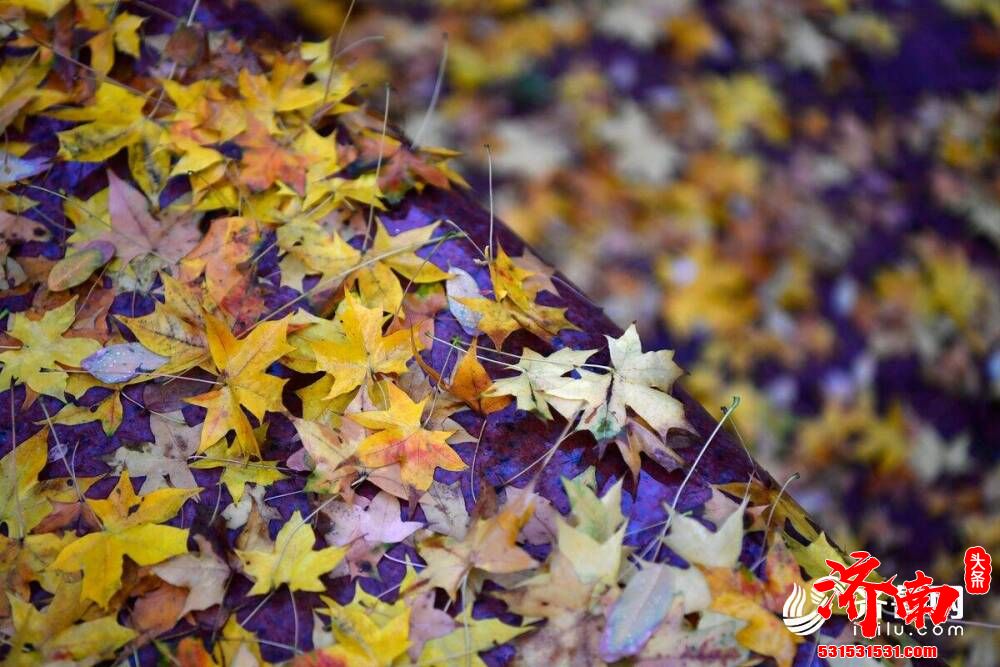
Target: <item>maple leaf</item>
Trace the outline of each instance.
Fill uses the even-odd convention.
[[[285,56],[278,56],[268,74],[254,74],[245,69],[240,70],[238,79],[239,91],[246,106],[261,123],[268,123],[268,131],[277,131],[278,127],[274,118],[275,114],[305,109],[324,101],[324,87],[316,82],[307,85],[304,81],[309,69],[308,63],[302,59]]]
[[[750,652],[738,643],[735,635],[746,626],[746,622],[731,616],[710,611],[704,611],[699,617],[697,627],[689,629],[678,628],[676,624],[666,621],[647,642],[640,655],[643,664],[662,662],[669,664],[710,665],[723,664],[730,665],[745,664]]]
[[[250,665],[264,667],[270,664],[263,659],[256,635],[242,627],[234,613],[223,627],[210,654],[197,639],[188,638],[180,643],[177,653],[180,664],[184,667],[219,667],[231,665]]]
[[[250,259],[253,253],[253,249],[260,239],[260,227],[255,221],[248,218],[234,216],[215,219],[202,239],[181,261],[177,278],[182,282],[191,283],[204,273],[205,279],[205,288],[216,304],[235,314],[238,310],[237,306],[253,293],[253,273],[234,269]]]
[[[191,611],[203,610],[222,603],[230,575],[230,567],[214,551],[209,541],[203,535],[194,535],[193,538],[198,547],[199,555],[189,553],[174,557],[152,568],[153,572],[161,579],[175,586],[180,586],[190,589],[180,613],[181,616]]]
[[[325,664],[323,659],[342,660],[343,664],[376,667],[390,664],[407,651],[412,616],[411,610],[402,599],[390,604],[366,593],[359,586],[351,602],[342,606],[326,596],[321,598],[327,605],[327,609],[320,611],[331,618],[332,632],[337,644],[293,663],[297,667]],[[408,569],[401,586],[408,585],[412,578],[412,569]]]
[[[198,290],[185,285],[165,273],[161,273],[165,301],[156,303],[153,313],[139,317],[117,316],[146,348],[162,356],[170,360],[158,369],[163,374],[177,374],[209,361],[209,354]]]
[[[528,617],[552,619],[562,616],[574,616],[580,612],[589,611],[596,601],[598,588],[594,582],[585,582],[577,575],[571,562],[565,555],[556,552],[549,561],[544,571],[540,571],[511,589],[494,594],[506,602],[512,612]]]
[[[477,519],[462,540],[435,534],[418,543],[418,551],[428,564],[419,577],[433,587],[443,588],[453,599],[459,588],[473,572],[479,571],[491,574],[508,574],[533,568],[538,564],[529,554],[516,545],[520,531],[533,512],[534,505],[526,495],[518,502],[508,502],[494,517]],[[476,590],[476,582],[472,582],[472,590]]]
[[[439,224],[438,222],[391,235],[379,220],[376,225],[374,238],[369,252],[381,262],[414,283],[423,284],[446,280],[451,276],[436,266],[433,262],[416,254],[415,250],[428,245]]]
[[[293,349],[286,341],[288,318],[274,322],[262,322],[243,339],[237,339],[222,320],[206,313],[204,319],[206,326],[207,342],[212,360],[219,374],[218,381],[221,387],[210,392],[186,399],[190,403],[208,409],[202,430],[199,450],[203,451],[234,430],[236,434],[236,444],[244,455],[260,456],[259,448],[251,426],[243,408],[259,420],[267,410],[281,410],[281,394],[285,381],[265,372],[268,366]]]
[[[556,518],[557,542],[559,551],[572,565],[577,575],[584,583],[603,582],[610,585],[617,579],[623,553],[622,546],[626,525],[620,508],[622,479],[599,498],[591,487],[594,473],[592,469],[576,480],[563,479],[563,484],[569,497],[572,510],[572,521],[568,522],[560,517]]]
[[[313,158],[282,144],[272,136],[265,126],[251,117],[247,122],[247,130],[235,140],[243,149],[239,181],[257,192],[263,191],[280,182],[290,187],[300,195],[305,195],[307,169]]]
[[[109,169],[107,173],[109,183],[108,208],[111,225],[104,232],[89,241],[105,241],[116,247],[116,256],[126,265],[135,258],[148,254],[154,254],[169,265],[175,264],[196,246],[201,236],[195,217],[191,215],[174,215],[165,220],[157,220],[149,212],[149,203],[144,195]]]
[[[121,398],[121,386],[114,388],[104,399],[91,406],[67,404],[51,419],[54,424],[73,425],[85,424],[94,421],[100,421],[105,434],[111,436],[121,424],[124,414],[124,408]]]
[[[413,354],[410,330],[399,330],[383,338],[382,331],[382,309],[366,307],[348,291],[336,314],[336,321],[342,334],[342,339],[313,341],[311,346],[316,358],[316,368],[332,375],[334,379],[327,398],[334,398],[375,380],[377,374],[399,374],[406,371],[408,362]]]
[[[0,363],[4,364],[0,376],[0,387],[9,388],[15,379],[21,380],[33,391],[62,399],[66,389],[67,375],[58,364],[77,368],[84,358],[97,351],[101,346],[97,341],[84,338],[68,338],[63,335],[70,328],[75,318],[76,296],[59,307],[48,311],[38,320],[29,319],[26,314],[12,314],[9,335],[21,342],[21,348],[0,352]]]
[[[786,538],[787,543],[796,560],[810,578],[817,578],[830,574],[830,568],[826,560],[831,560],[846,565],[847,558],[843,551],[831,542],[825,533],[821,532],[816,539],[803,546],[792,538]]]
[[[455,297],[455,300],[478,315],[477,327],[493,341],[495,347],[499,350],[508,336],[516,330],[525,329],[546,341],[550,340],[563,329],[577,329],[565,318],[566,309],[539,305],[535,301],[543,283],[533,280],[535,272],[516,263],[498,245],[496,256],[488,263],[493,287],[493,298],[473,297]]]
[[[791,667],[796,653],[796,645],[801,642],[802,638],[787,631],[783,623],[772,613],[760,605],[757,601],[739,593],[728,591],[722,591],[713,599],[711,608],[716,611],[747,622],[747,625],[735,633],[736,640],[745,647],[759,654],[773,657],[779,667]]]
[[[270,552],[255,550],[236,550],[246,574],[254,580],[254,585],[248,595],[261,595],[287,583],[290,589],[316,592],[325,590],[325,586],[318,577],[333,570],[342,559],[346,550],[342,548],[329,547],[314,551],[315,535],[311,526],[303,520],[297,510],[282,527],[277,536]]]
[[[401,542],[423,526],[422,522],[400,520],[400,501],[382,490],[371,501],[361,496],[355,496],[354,503],[334,502],[322,510],[332,521],[333,528],[325,536],[329,544],[349,547],[346,557],[352,573],[357,576],[364,573],[358,564],[366,562],[376,565],[388,546]]]
[[[175,488],[194,488],[198,486],[192,473],[186,462],[186,457],[195,454],[197,446],[197,439],[183,451],[170,455],[164,444],[147,444],[138,449],[127,447],[118,447],[109,461],[116,472],[126,471],[132,476],[145,478],[139,492],[144,494],[169,486]],[[160,420],[151,417],[151,422]]]
[[[196,469],[204,469],[223,468],[223,472],[219,480],[227,489],[235,502],[239,503],[243,497],[247,484],[267,486],[286,477],[277,467],[278,461],[256,460],[248,460],[244,451],[237,442],[230,446],[225,440],[221,440],[203,452],[203,458],[192,462],[188,467]],[[267,425],[253,430],[255,443],[262,441],[262,435]]]
[[[416,403],[402,390],[392,383],[378,385],[386,390],[386,409],[382,410],[347,414],[346,417],[358,424],[378,432],[369,436],[358,445],[356,454],[363,464],[370,467],[376,467],[399,463],[403,482],[423,491],[430,487],[436,467],[453,471],[465,470],[466,465],[446,441],[455,431],[434,431],[424,429],[421,418],[423,408],[428,398]]]
[[[6,481],[0,493],[0,526],[6,526],[7,534],[13,537],[21,538],[25,536],[47,516],[53,507],[44,494],[44,487],[37,477],[48,461],[48,428],[43,429],[12,449],[7,455],[0,459],[0,476]]]
[[[820,534],[804,509],[788,494],[781,494],[779,486],[772,487],[762,484],[759,480],[755,479],[750,482],[749,490],[746,483],[740,482],[718,485],[714,487],[732,496],[741,497],[749,493],[749,505],[769,507],[767,513],[773,526],[783,526],[787,520],[798,534],[811,543],[819,539]]]
[[[509,404],[510,398],[502,394],[487,394],[486,390],[490,388],[493,382],[490,376],[479,360],[477,353],[477,341],[473,339],[465,354],[456,366],[451,379],[446,388],[453,395],[461,400],[480,413],[487,414],[501,410]]]
[[[83,616],[90,606],[80,597],[80,584],[61,585],[46,608],[42,612],[30,603],[8,594],[12,612],[10,620],[13,630],[9,641],[10,649],[4,664],[15,665],[42,665],[68,663],[89,664],[113,655],[114,651],[137,636],[133,630],[120,625],[113,614],[94,618],[92,614],[84,621]]]
[[[635,325],[631,325],[618,340],[607,336],[611,360],[611,372],[602,374],[579,369],[580,376],[549,390],[548,395],[568,401],[577,401],[575,408],[582,411],[581,422],[599,440],[605,440],[615,436],[623,429],[627,421],[626,408],[631,408],[663,437],[669,428],[686,426],[683,405],[668,393],[674,381],[683,371],[673,362],[673,351],[643,352]],[[562,407],[563,414],[568,417],[576,412]]]
[[[747,506],[748,498],[720,525],[717,531],[711,532],[697,520],[686,516],[668,507],[667,510],[670,516],[670,531],[662,540],[669,548],[689,562],[714,567],[731,568],[736,565],[742,548],[743,528],[743,517]]]
[[[282,278],[284,282],[299,289],[303,288],[303,279],[308,275],[320,275],[319,283],[332,290],[337,288],[340,284],[361,261],[361,252],[349,244],[338,233],[330,233],[320,226],[312,222],[295,219],[278,228],[277,233],[277,243],[286,253],[281,262]],[[340,281],[332,282],[338,277]]]
[[[48,114],[64,120],[91,121],[84,124],[59,133],[59,156],[67,161],[102,162],[107,160],[120,150],[141,137],[144,124],[153,122],[143,118],[142,111],[146,99],[129,91],[121,86],[103,81],[98,87],[91,103],[81,108],[64,109]]]
[[[425,643],[417,664],[429,667],[450,667],[458,658],[463,664],[477,667],[486,667],[486,663],[477,654],[506,643],[530,630],[529,627],[511,626],[495,618],[483,619],[473,619],[470,609],[466,608],[454,618],[457,624],[456,629],[441,637],[430,639]]]
[[[128,474],[124,472],[106,500],[88,500],[89,506],[102,523],[103,530],[82,536],[64,548],[50,567],[65,572],[83,571],[82,596],[104,607],[121,585],[125,555],[139,565],[152,565],[187,552],[188,530],[169,526],[157,525],[173,517],[187,500],[195,496],[202,489],[161,489],[142,496],[136,495]]]
[[[519,370],[518,374],[512,377],[495,380],[492,386],[485,392],[486,396],[514,396],[518,409],[533,412],[547,420],[552,419],[549,403],[558,399],[546,392],[568,382],[566,374],[580,368],[597,350],[575,350],[571,348],[563,348],[546,357],[526,347],[515,366]]]

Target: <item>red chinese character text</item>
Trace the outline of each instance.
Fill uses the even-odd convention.
[[[888,581],[874,582],[865,579],[882,563],[866,551],[857,551],[850,554],[856,561],[850,567],[829,559],[825,562],[831,567],[831,573],[838,576],[841,583],[846,584],[846,589],[836,597],[837,604],[846,611],[849,619],[856,622],[861,615],[856,598],[859,592],[864,595],[864,618],[858,623],[863,635],[869,639],[875,637],[879,621],[880,609],[879,599],[880,592],[895,597],[897,593],[896,587],[891,583],[895,576]],[[834,589],[837,584],[833,579],[824,579],[815,584],[814,589],[820,592],[827,592]],[[825,618],[829,618],[832,612],[831,607],[834,598],[830,596],[817,610]]]
[[[967,593],[974,595],[983,595],[989,592],[991,581],[991,555],[981,546],[974,546],[967,549],[964,558],[965,569],[964,574],[964,583]]]

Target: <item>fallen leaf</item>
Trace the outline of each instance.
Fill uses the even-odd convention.
[[[246,574],[255,582],[248,595],[258,595],[267,593],[286,583],[291,590],[320,592],[326,589],[319,577],[333,570],[342,559],[346,549],[329,547],[314,551],[315,535],[311,526],[304,522],[298,510],[282,527],[277,536],[271,551],[247,550],[236,550]]]

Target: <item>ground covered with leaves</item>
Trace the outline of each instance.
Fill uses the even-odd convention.
[[[2,282],[0,551],[0,655],[6,664],[264,664],[289,661],[303,665],[601,664],[608,663],[733,665],[769,660],[783,666],[813,662],[816,646],[787,632],[777,614],[794,585],[826,572],[823,560],[843,556],[739,443],[674,382],[682,375],[671,351],[645,349],[634,326],[623,330],[468,196],[446,150],[411,143],[367,107],[335,41],[297,42],[250,5],[19,0],[0,9],[4,43],[0,73]],[[833,638],[848,625],[839,617],[823,628]]]

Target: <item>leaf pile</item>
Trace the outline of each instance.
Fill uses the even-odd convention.
[[[623,332],[466,196],[446,150],[415,147],[370,112],[330,41],[272,44],[273,24],[250,8],[229,32],[225,3],[199,2],[187,18],[174,4],[16,1],[4,8],[1,123],[6,134],[3,210],[4,319],[0,517],[1,657],[8,664],[98,663],[369,665],[680,663],[735,665],[771,658],[783,667],[814,650],[785,630],[776,613],[803,570],[838,552],[764,471],[674,382],[682,375],[669,350],[645,351],[634,326]]]

